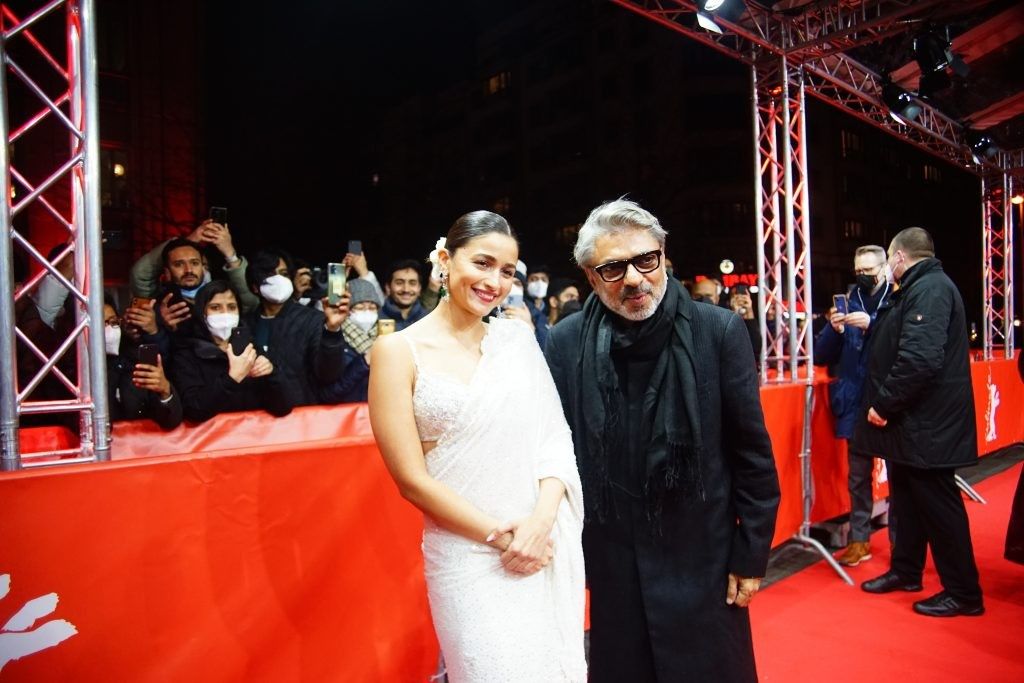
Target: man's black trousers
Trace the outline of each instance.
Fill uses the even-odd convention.
[[[972,604],[981,603],[982,595],[973,550],[967,514],[960,491],[955,481],[955,470],[951,468],[935,469],[920,469],[889,462],[888,469],[892,504],[899,520],[892,559],[892,570],[907,580],[920,581],[924,569],[927,547],[931,548],[933,559],[944,590],[958,600]]]

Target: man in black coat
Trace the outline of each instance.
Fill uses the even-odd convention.
[[[545,352],[572,431],[583,484],[586,513],[583,541],[591,600],[590,681],[756,681],[756,672],[747,606],[765,573],[779,499],[777,474],[763,418],[751,346],[742,320],[726,309],[692,301],[678,281],[667,277],[663,261],[666,234],[654,216],[631,201],[618,200],[596,208],[580,231],[574,254],[594,290],[580,314],[568,317],[551,329]]]
[[[339,380],[346,364],[345,343],[341,327],[348,314],[349,295],[346,291],[337,306],[328,305],[326,298],[322,299],[323,312],[299,304],[291,298],[294,290],[288,257],[279,250],[268,249],[258,252],[253,258],[245,276],[250,289],[260,300],[260,305],[246,316],[246,322],[252,333],[255,349],[271,357],[289,393],[289,402],[294,406],[314,405],[320,403],[319,390]]]
[[[889,268],[901,286],[879,310],[869,341],[870,351],[864,401],[866,417],[857,423],[851,448],[856,455],[884,457],[888,468],[892,504],[899,520],[890,571],[861,585],[866,592],[920,591],[927,546],[931,547],[933,557],[944,591],[913,604],[914,611],[929,616],[981,615],[984,610],[966,511],[955,478],[955,468],[973,465],[978,459],[974,403],[969,360],[967,327],[961,295],[934,255],[933,238],[922,228],[907,228],[896,235],[888,248]]]

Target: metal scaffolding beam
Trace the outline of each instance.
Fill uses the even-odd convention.
[[[0,135],[7,143],[0,152],[0,195],[6,199],[0,209],[0,270],[0,424],[2,470],[45,464],[109,459],[109,418],[103,326],[103,286],[99,178],[99,133],[94,0],[50,0],[22,19],[3,6],[0,52],[4,67],[0,72]],[[48,351],[39,348],[18,324],[14,313],[17,303],[40,291],[43,286],[65,290],[73,303],[74,322],[61,342]],[[80,445],[77,449],[28,454],[20,450],[19,419],[22,415],[78,412]],[[67,134],[66,156],[43,179],[33,182],[12,163],[13,151],[26,148],[17,158],[30,158],[33,151],[24,135],[44,122],[61,126]],[[14,224],[14,217],[37,205],[67,231],[67,246],[51,261]],[[23,121],[10,121],[10,88],[13,78],[42,106]],[[16,246],[40,269],[15,290],[12,263]],[[38,24],[63,20],[63,44],[47,45],[32,30]],[[67,391],[67,399],[33,399],[34,389],[52,377]],[[39,361],[39,368],[32,377],[18,377],[18,344]],[[21,65],[23,54],[38,57],[49,67],[44,80]],[[46,196],[68,191],[69,216]],[[58,364],[73,352],[75,372],[69,373]],[[39,82],[53,83],[56,75],[60,91],[52,96]],[[73,259],[73,275],[65,276],[59,264],[67,259]],[[55,456],[75,456],[56,460]]]

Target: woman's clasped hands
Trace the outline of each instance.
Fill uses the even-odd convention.
[[[554,544],[551,535],[554,520],[532,516],[519,520],[500,523],[487,538],[487,542],[502,551],[501,560],[507,571],[525,575],[532,575],[547,566],[553,560]]]

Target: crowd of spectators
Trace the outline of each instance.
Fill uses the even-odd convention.
[[[159,243],[131,266],[127,297],[108,294],[103,314],[111,417],[115,420],[148,419],[169,430],[184,422],[199,423],[223,412],[261,410],[280,417],[298,406],[365,402],[373,345],[379,334],[402,330],[429,314],[441,301],[441,280],[425,260],[401,259],[382,271],[381,279],[370,267],[366,253],[347,253],[340,260],[346,271],[346,291],[335,304],[328,303],[326,269],[292,257],[282,249],[266,248],[246,257],[236,250],[229,227],[207,219],[188,235]],[[74,300],[67,285],[75,278],[71,246],[58,244],[48,255],[62,277],[46,274],[16,309],[17,325],[39,352],[19,342],[18,367],[19,387],[26,387],[45,364],[41,357],[53,357],[75,328]],[[544,347],[549,329],[560,320],[579,311],[586,294],[581,282],[542,265],[531,268],[519,261],[512,292],[495,313],[520,319],[533,327],[539,346]],[[702,280],[691,287],[694,299],[732,308],[748,323],[756,353],[760,341],[750,293],[741,288],[725,294],[715,280]],[[31,391],[29,401],[71,399],[78,369],[73,347]],[[70,413],[55,418],[75,430]]]

